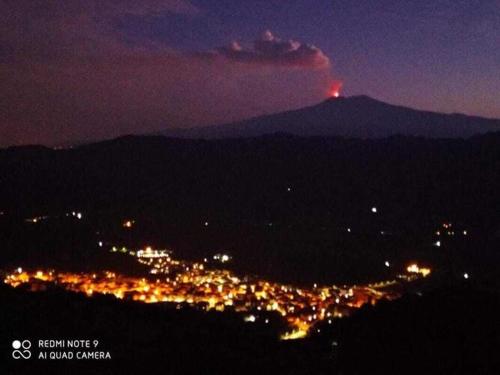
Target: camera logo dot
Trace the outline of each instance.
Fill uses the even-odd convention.
[[[31,348],[31,342],[28,340],[24,340],[22,341],[18,340],[14,340],[12,343],[12,348],[14,349],[12,353],[12,357],[15,359],[28,359],[31,357],[31,353],[29,349]]]

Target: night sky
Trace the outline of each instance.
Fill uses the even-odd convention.
[[[500,0],[355,0],[262,0],[0,0],[0,146],[37,143],[52,145],[68,142],[103,139],[129,133],[147,133],[171,127],[187,127],[227,122],[251,116],[314,104],[324,99],[332,85],[343,82],[342,95],[366,94],[391,103],[444,112],[457,112],[500,118]]]

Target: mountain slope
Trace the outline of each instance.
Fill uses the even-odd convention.
[[[473,137],[469,139],[430,139],[407,137],[395,137],[373,140],[346,139],[331,137],[301,137],[286,135],[271,135],[245,139],[197,140],[130,136],[70,149],[59,150],[37,147],[0,149],[0,211],[43,214],[50,211],[67,212],[75,209],[130,210],[167,212],[177,222],[184,218],[189,221],[203,221],[208,217],[226,218],[230,221],[264,221],[281,217],[296,218],[325,215],[332,218],[345,218],[352,214],[352,221],[357,221],[372,204],[379,204],[385,211],[406,218],[414,214],[418,223],[421,217],[454,217],[469,221],[475,216],[481,216],[481,220],[498,223],[499,189],[500,132]],[[292,185],[293,193],[286,191]]]
[[[469,137],[476,134],[500,130],[500,119],[490,119],[460,114],[446,114],[417,110],[405,107],[388,104],[366,96],[354,96],[328,99],[323,102],[313,106],[285,112],[257,117],[237,122],[215,126],[185,129],[168,129],[161,133],[168,136],[188,138],[207,138],[250,137],[283,132],[303,136],[317,135],[326,136],[336,136],[370,138],[382,138],[394,135],[422,136],[432,138],[446,138]]]

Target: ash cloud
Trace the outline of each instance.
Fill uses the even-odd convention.
[[[204,55],[208,57],[221,57],[229,61],[249,64],[269,66],[290,67],[308,69],[322,69],[330,67],[330,60],[321,50],[313,45],[304,44],[294,40],[283,40],[275,36],[271,31],[267,30],[254,42],[252,48],[245,48],[239,43],[235,41],[228,46],[222,47]]]

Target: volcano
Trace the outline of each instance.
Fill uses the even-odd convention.
[[[425,137],[430,138],[465,138],[478,134],[500,130],[500,119],[491,119],[461,114],[448,114],[418,110],[410,108],[386,103],[364,95],[347,97],[332,97],[316,105],[303,108],[274,114],[256,117],[241,121],[226,124],[184,129],[169,129],[162,132],[163,135],[185,138],[230,138],[253,137],[267,134],[286,133],[301,136],[339,136],[353,138],[383,138],[396,135]]]

